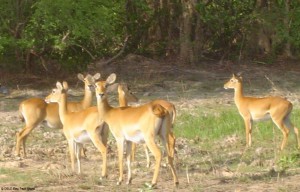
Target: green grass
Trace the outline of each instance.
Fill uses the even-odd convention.
[[[197,145],[201,151],[206,151],[209,155],[211,157],[209,161],[200,158],[203,158],[203,154],[194,153],[190,160],[191,161],[195,161],[196,156],[198,159],[197,165],[201,165],[201,169],[210,169],[210,167],[227,166],[234,171],[246,173],[256,173],[266,172],[264,177],[268,177],[268,171],[271,165],[265,162],[269,160],[274,162],[276,166],[276,171],[280,172],[285,171],[288,169],[298,169],[300,162],[300,155],[299,151],[296,147],[296,140],[293,133],[290,134],[287,145],[284,151],[279,151],[283,135],[281,132],[271,120],[268,121],[254,122],[252,134],[252,147],[246,149],[245,128],[244,121],[235,107],[223,108],[217,110],[209,107],[202,107],[204,106],[187,111],[181,111],[176,120],[174,131],[177,138],[187,138],[193,141],[192,145]],[[300,109],[294,109],[291,119],[292,122],[300,127]],[[225,139],[230,137],[234,135],[238,138],[236,142],[231,145],[226,145],[226,141]],[[250,166],[251,163],[260,159],[265,165]],[[261,154],[256,152],[260,147],[263,151]],[[228,155],[233,152],[237,152],[237,155]],[[242,161],[246,166],[239,166]]]
[[[196,137],[200,137],[200,139],[218,139],[226,135],[239,134],[243,134],[243,122],[236,109],[232,108],[224,110],[220,112],[215,112],[204,109],[199,107],[188,112],[182,112],[178,117],[176,121],[175,129],[175,133],[177,137],[182,137],[190,139],[194,139]]]
[[[45,173],[44,173],[37,171],[26,171],[26,172],[21,170],[10,168],[0,168],[0,175],[5,175],[5,177],[2,177],[0,181],[0,185],[7,184],[11,185],[15,185],[21,187],[33,187],[37,185],[39,183],[45,182],[46,177],[50,177]]]
[[[213,110],[206,108],[201,107],[186,111],[181,111],[176,121],[174,130],[177,137],[181,137],[191,139],[199,138],[201,140],[216,140],[235,134],[245,139],[245,127],[244,122],[238,111],[235,107],[231,107],[224,109]],[[268,120],[269,121],[254,122],[252,129],[252,141],[260,142],[269,144],[271,142],[276,142],[280,145],[282,138],[282,133],[272,121]],[[300,127],[300,109],[294,109],[291,120],[296,126]],[[293,133],[291,131],[289,138],[289,143],[292,142],[295,144],[295,138]]]

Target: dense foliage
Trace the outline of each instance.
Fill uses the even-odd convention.
[[[177,59],[182,65],[196,64],[204,58],[209,57],[217,59],[243,59],[259,57],[272,57],[285,56],[294,58],[300,55],[300,2],[287,0],[247,0],[243,1],[235,0],[202,0],[198,1],[186,0],[157,0],[151,1],[129,0],[91,0],[87,1],[79,0],[0,0],[0,67],[9,70],[18,70],[28,72],[34,72],[41,69],[49,72],[64,69],[71,71],[77,71],[86,68],[87,64],[100,58],[108,58],[117,54],[120,50],[124,49],[124,54],[135,53],[146,55],[152,57],[178,57]]]

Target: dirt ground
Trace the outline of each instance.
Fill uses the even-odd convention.
[[[138,191],[210,191],[214,192],[229,191],[248,191],[252,192],[277,191],[300,191],[300,168],[296,168],[284,173],[277,173],[267,159],[257,165],[250,166],[258,158],[253,158],[253,162],[244,162],[242,157],[245,151],[243,138],[238,138],[234,136],[216,142],[215,146],[204,150],[201,146],[205,141],[196,142],[185,138],[177,138],[175,162],[180,184],[177,188],[173,187],[172,177],[169,168],[165,166],[165,158],[161,168],[157,188],[149,190],[144,184],[151,181],[153,170],[154,158],[151,157],[152,164],[150,168],[146,168],[146,160],[142,147],[138,147],[137,159],[133,164],[133,181],[129,186],[124,183],[119,186],[115,186],[118,176],[116,147],[113,138],[109,139],[108,172],[108,178],[99,180],[102,159],[100,154],[92,144],[87,145],[87,157],[82,160],[83,175],[77,175],[70,171],[70,163],[67,151],[67,143],[61,130],[48,128],[45,124],[39,125],[30,135],[27,141],[27,158],[14,157],[15,141],[15,133],[23,127],[23,123],[19,120],[18,105],[22,100],[35,96],[43,97],[47,95],[56,82],[55,78],[45,78],[33,76],[10,76],[2,75],[1,82],[9,87],[10,95],[0,95],[0,181],[1,191],[27,191],[31,190],[38,191]],[[271,67],[266,64],[256,63],[238,64],[230,63],[220,64],[214,61],[205,62],[202,66],[192,66],[188,69],[178,66],[162,65],[162,61],[158,61],[138,56],[132,55],[119,62],[108,66],[101,66],[101,63],[90,67],[88,72],[92,74],[96,71],[101,73],[104,78],[111,72],[115,72],[118,76],[118,82],[126,82],[131,86],[131,90],[141,99],[141,104],[155,98],[161,98],[169,100],[175,104],[179,115],[199,106],[212,110],[218,110],[219,105],[234,106],[233,99],[233,92],[224,90],[223,85],[233,72],[243,71],[245,84],[245,93],[253,95],[266,95],[273,94],[287,97],[295,106],[299,106],[300,78],[300,65],[296,63],[287,64],[283,62]],[[77,100],[82,97],[82,84],[75,77],[65,77],[70,83],[70,99]],[[256,148],[250,149],[254,157],[258,156],[259,150],[268,152],[269,148]],[[241,161],[236,169],[229,168],[228,163],[233,159]],[[116,93],[109,100],[116,106]],[[246,169],[256,169],[255,173]],[[211,157],[219,160],[211,161]],[[15,179],[14,175],[19,175]]]

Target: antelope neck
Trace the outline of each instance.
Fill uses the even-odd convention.
[[[88,89],[90,88],[86,87],[85,88],[84,96],[81,102],[83,109],[85,109],[89,107],[90,105],[91,107],[92,99],[92,92]]]
[[[125,98],[123,97],[125,96],[121,96],[119,93],[119,105],[120,107],[124,107],[128,106],[128,104]]]
[[[67,113],[67,94],[65,93],[61,93],[61,97],[59,101],[58,100],[59,110],[59,115],[62,122],[64,125],[65,116]]]
[[[105,94],[105,97],[103,99],[97,98],[97,104],[98,112],[100,116],[100,117],[105,117],[106,113],[111,109],[113,108],[108,104],[108,102]],[[103,119],[105,118],[101,118]]]
[[[243,94],[243,90],[242,83],[239,83],[235,89],[234,87],[234,99],[236,104],[238,104],[240,100],[244,97]]]

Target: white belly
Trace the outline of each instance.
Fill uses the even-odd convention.
[[[255,121],[262,121],[269,120],[271,117],[269,113],[265,113],[267,114],[261,115],[251,114],[252,120]]]
[[[137,143],[144,143],[145,139],[144,141],[144,137],[142,133],[140,132],[142,131],[138,131],[136,132],[134,133],[136,134],[131,135],[124,133],[125,139],[132,142]]]
[[[75,137],[74,136],[74,141],[77,143],[86,143],[91,141],[90,137],[86,131],[82,131],[79,136]]]

